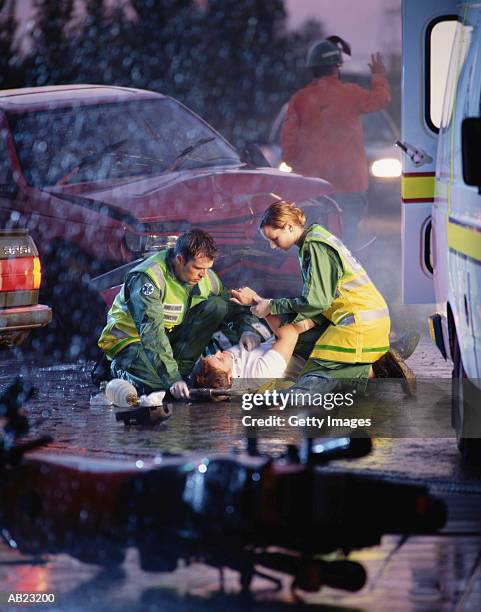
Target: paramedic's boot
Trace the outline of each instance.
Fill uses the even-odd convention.
[[[400,379],[402,387],[406,395],[415,395],[416,391],[416,378],[414,372],[405,363],[393,348],[377,361],[372,364],[372,366],[375,377],[380,378],[396,378]]]
[[[412,354],[416,348],[419,342],[420,338],[420,334],[414,331],[410,331],[398,335],[391,343],[391,348],[395,350],[398,355],[404,360],[408,359]]]

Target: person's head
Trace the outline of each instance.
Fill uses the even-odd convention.
[[[213,265],[218,252],[216,245],[212,237],[201,229],[194,229],[181,235],[176,242],[173,251],[174,261],[173,263],[176,276],[182,282],[193,286],[199,282]]]
[[[231,354],[225,351],[217,351],[214,355],[202,358],[199,362],[196,368],[194,381],[196,386],[204,388],[218,388],[227,389],[231,387],[232,383],[232,371],[233,363]]]
[[[351,49],[348,43],[338,36],[331,36],[313,46],[309,51],[307,58],[307,66],[315,78],[319,78],[331,75],[338,75],[340,66],[344,63],[342,54],[351,55]]]
[[[281,200],[271,204],[264,214],[260,224],[261,231],[265,239],[268,240],[273,249],[278,248],[284,251],[288,250],[297,242],[304,231],[306,220],[304,213],[292,203]]]

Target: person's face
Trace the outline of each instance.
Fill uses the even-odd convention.
[[[232,358],[231,354],[225,351],[218,350],[215,354],[205,358],[207,362],[216,369],[227,373],[231,375],[232,369]]]
[[[189,285],[193,286],[200,282],[207,272],[208,269],[212,268],[214,261],[213,259],[206,257],[202,255],[198,255],[194,258],[186,261],[182,255],[176,255],[176,263],[175,272],[180,281]]]
[[[294,226],[290,224],[286,224],[283,228],[274,228],[270,226],[266,226],[262,228],[262,233],[264,237],[269,243],[272,249],[280,249],[284,251],[288,250],[296,243],[297,237]]]

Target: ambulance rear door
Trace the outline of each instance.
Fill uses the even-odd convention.
[[[432,224],[431,219],[435,190],[435,168],[437,143],[444,93],[457,18],[456,2],[452,0],[403,0],[402,23],[403,38],[402,47],[402,128],[401,132],[402,164],[402,291],[404,304],[435,303],[433,279],[432,242]]]

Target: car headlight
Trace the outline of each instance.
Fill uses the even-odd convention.
[[[373,161],[370,170],[372,175],[377,178],[393,178],[400,177],[402,170],[401,163],[398,159],[394,158],[383,158]]]
[[[278,166],[278,170],[289,173],[292,172],[292,168],[287,164],[285,162],[281,162]]]
[[[128,231],[125,234],[125,243],[127,247],[132,253],[141,255],[146,254],[150,254],[157,251],[173,247],[177,239],[177,236],[170,235],[168,236],[151,233],[140,234]]]

